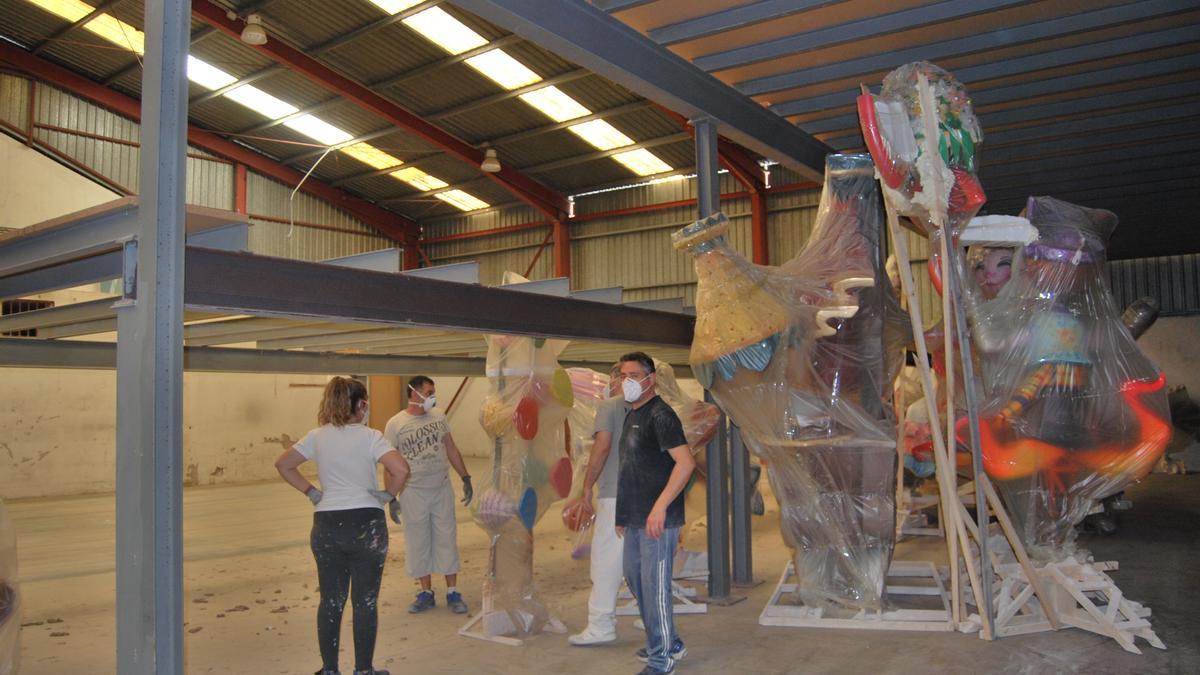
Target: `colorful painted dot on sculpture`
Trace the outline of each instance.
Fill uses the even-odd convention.
[[[550,480],[559,498],[566,498],[571,491],[573,471],[569,458],[561,457],[555,464],[550,473]]]
[[[514,412],[513,419],[514,425],[519,435],[526,440],[531,440],[537,435],[538,429],[538,425],[539,407],[536,400],[530,397],[524,397],[518,404]]]
[[[532,488],[527,488],[522,497],[518,510],[518,514],[523,524],[527,530],[532,530],[537,518],[538,503],[536,491]]]
[[[521,461],[523,483],[527,486],[538,489],[548,481],[549,477],[549,473],[545,463],[539,459],[533,456],[525,456]]]
[[[554,372],[551,385],[551,393],[555,400],[566,408],[571,408],[574,404],[574,394],[571,380],[569,375],[565,370],[560,368]]]

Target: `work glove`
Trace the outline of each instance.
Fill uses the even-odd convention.
[[[304,493],[310,500],[313,506],[317,506],[323,497],[323,492],[314,486],[312,486]]]
[[[395,498],[395,496],[386,490],[373,489],[368,492],[378,501],[381,506],[392,502]]]
[[[473,497],[473,489],[470,475],[462,476],[463,488],[463,498],[460,502],[464,505],[469,505]]]
[[[389,518],[396,524],[401,525],[400,511],[401,513],[400,503],[398,498],[388,503]]]

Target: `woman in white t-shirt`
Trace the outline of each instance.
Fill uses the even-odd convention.
[[[274,464],[285,481],[309,497],[315,508],[311,546],[317,566],[321,597],[317,615],[318,639],[323,665],[317,675],[337,675],[341,617],[347,597],[351,593],[356,675],[389,675],[387,670],[375,670],[372,665],[377,629],[377,600],[388,547],[388,533],[383,507],[402,490],[410,472],[406,461],[384,438],[381,433],[362,424],[369,409],[365,384],[348,377],[333,377],[326,386],[318,415],[318,426],[280,456]],[[307,460],[317,461],[320,490],[298,472],[298,467]],[[388,470],[389,477],[384,491],[377,488],[376,462]]]

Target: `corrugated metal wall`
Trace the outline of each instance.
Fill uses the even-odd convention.
[[[247,179],[247,210],[254,225],[250,233],[250,250],[258,254],[306,260],[322,260],[391,247],[394,243],[368,226],[323,201],[298,191],[289,203],[292,187],[254,173],[249,173]],[[277,222],[254,218],[255,214],[288,222]],[[320,225],[316,227],[301,225],[291,226],[289,222]]]
[[[1150,296],[1159,302],[1162,316],[1200,315],[1200,254],[1184,255],[1112,261],[1108,264],[1108,280],[1119,310],[1141,297]]]
[[[8,75],[0,75],[0,122],[14,135],[24,137],[30,129],[28,114],[32,90],[34,99],[34,138],[40,149],[121,193],[135,194],[139,184],[139,124],[46,84]],[[247,198],[249,213],[269,219],[254,218],[250,238],[251,251],[262,254],[313,260],[349,255],[394,246],[393,242],[360,221],[318,199],[298,192],[293,203],[295,228],[288,227],[290,187],[248,171]],[[229,210],[235,207],[235,168],[231,163],[189,145],[186,203]]]
[[[507,233],[422,245],[425,253],[434,265],[473,261],[480,264],[480,282],[485,285],[500,285],[505,270],[523,274],[537,255],[539,248],[550,233],[550,226],[546,225]],[[542,221],[541,215],[526,206],[472,215],[468,214],[439,219],[426,224],[424,236],[430,238],[469,233]],[[544,249],[528,275],[530,279],[546,279],[554,275],[552,241]]]

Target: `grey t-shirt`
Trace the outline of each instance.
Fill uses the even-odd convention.
[[[628,409],[628,405],[620,395],[605,400],[598,406],[593,433],[608,432],[612,434],[610,449],[606,459],[605,465],[597,482],[597,497],[602,498],[616,498],[617,494],[618,476],[622,430]]]

